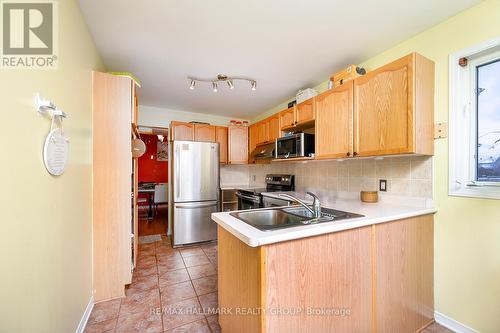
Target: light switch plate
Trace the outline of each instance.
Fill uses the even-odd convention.
[[[444,122],[439,122],[434,124],[434,139],[448,138],[448,123]]]

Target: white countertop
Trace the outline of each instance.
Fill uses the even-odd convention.
[[[230,212],[212,213],[212,220],[249,246],[254,247],[324,234],[402,219],[423,215],[432,214],[437,211],[432,205],[432,200],[423,198],[415,198],[380,195],[379,203],[362,203],[359,199],[359,194],[339,194],[330,197],[320,196],[323,207],[365,215],[363,217],[310,225],[285,228],[272,231],[261,231],[242,221],[230,215]],[[281,192],[293,195],[301,199],[306,199],[304,194],[291,192]],[[266,196],[278,197],[280,191],[262,194]]]

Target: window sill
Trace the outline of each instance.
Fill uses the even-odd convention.
[[[470,188],[450,189],[449,194],[451,196],[486,199],[500,199],[500,189],[496,188],[476,187],[472,187]]]

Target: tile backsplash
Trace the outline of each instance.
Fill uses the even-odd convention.
[[[260,186],[264,184],[265,175],[271,173],[283,173],[295,175],[297,191],[315,191],[319,193],[332,192],[358,192],[362,190],[378,190],[379,179],[387,179],[387,193],[395,195],[432,198],[433,192],[432,180],[433,176],[433,162],[432,157],[416,156],[402,156],[379,159],[370,158],[366,159],[298,162],[278,162],[262,165],[238,166],[226,166],[221,168],[221,184],[246,184]]]

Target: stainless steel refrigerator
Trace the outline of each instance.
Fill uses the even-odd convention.
[[[172,245],[177,246],[210,241],[217,239],[217,229],[216,224],[211,218],[211,213],[219,211],[219,195],[220,191],[219,170],[219,143],[183,141],[173,141],[170,145],[169,176],[170,188],[169,213],[172,229]]]

